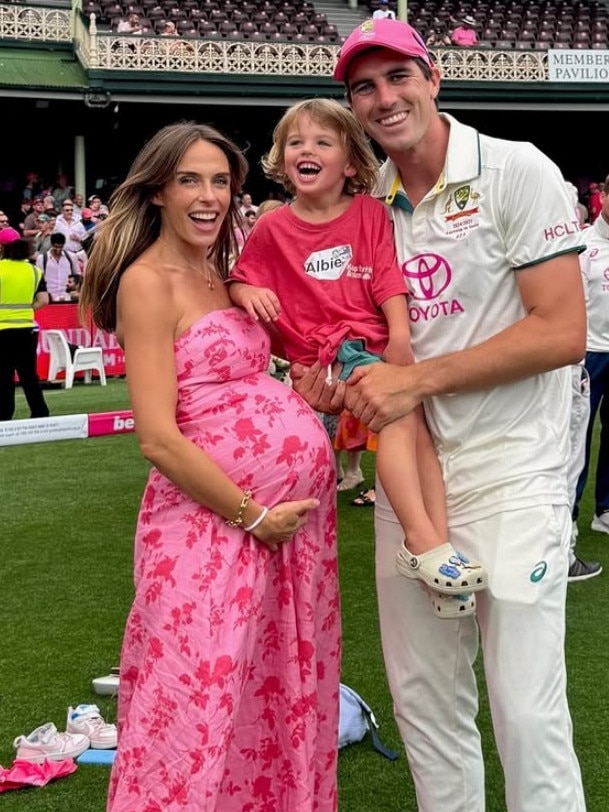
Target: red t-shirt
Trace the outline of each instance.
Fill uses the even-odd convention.
[[[344,339],[362,339],[368,352],[381,356],[388,339],[388,327],[380,307],[390,297],[406,294],[406,286],[396,258],[392,226],[382,203],[368,196],[356,195],[347,211],[329,222],[312,224],[296,217],[289,205],[268,213],[256,224],[231,272],[231,278],[251,285],[273,289],[281,302],[282,314],[274,326],[281,335],[286,359],[309,365],[319,359],[325,366],[333,361],[340,345]]]

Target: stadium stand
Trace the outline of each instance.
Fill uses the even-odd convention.
[[[605,49],[609,47],[608,35],[609,11],[608,4],[602,0],[545,0],[524,3],[513,0],[490,2],[469,2],[465,0],[412,0],[408,4],[408,19],[426,38],[437,25],[449,30],[456,25],[463,16],[470,15],[476,19],[478,33],[481,41],[490,43],[495,49],[568,48],[592,48]],[[364,4],[370,15],[379,5],[379,0],[369,0]],[[389,6],[397,12],[397,0],[390,0]]]
[[[514,0],[409,0],[407,7],[409,20],[425,38],[438,26],[450,31],[466,14],[475,17],[481,47],[504,49],[590,48],[609,49],[609,0],[533,0],[529,2]],[[178,28],[178,33],[211,38],[233,38],[311,42],[340,42],[342,37],[331,19],[310,0],[141,0],[136,4],[127,0],[83,0],[82,11],[87,18],[94,12],[100,30],[116,30],[120,20],[135,12],[140,16],[144,29],[153,32],[160,30],[162,20],[172,19]],[[380,6],[380,0],[360,0],[358,8],[363,16],[370,15]],[[36,4],[36,0],[2,0],[11,3]],[[397,13],[397,0],[389,0],[389,7]],[[60,6],[63,0],[51,0]]]

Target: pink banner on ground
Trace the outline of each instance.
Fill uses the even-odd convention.
[[[134,431],[134,423],[132,411],[121,411],[90,414],[88,417],[88,436],[90,437],[106,435],[130,433]]]

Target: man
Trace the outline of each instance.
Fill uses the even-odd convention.
[[[43,272],[49,297],[51,302],[60,302],[70,301],[70,296],[67,290],[68,277],[72,274],[78,274],[78,265],[74,257],[65,250],[66,240],[65,235],[59,231],[51,235],[50,240],[51,247],[47,252],[39,254],[36,259],[36,265]]]
[[[389,157],[382,169],[379,193],[393,218],[398,255],[408,287],[414,364],[402,368],[380,363],[358,368],[346,384],[323,388],[324,370],[292,369],[295,386],[310,402],[337,411],[343,403],[375,432],[423,402],[445,477],[450,541],[489,569],[489,588],[477,595],[477,619],[441,620],[430,614],[426,592],[414,581],[397,574],[395,560],[404,535],[378,483],[376,513],[376,576],[383,651],[397,722],[406,748],[421,812],[482,812],[485,808],[484,773],[480,736],[474,720],[479,706],[474,665],[481,639],[496,742],[505,774],[506,809],[515,812],[583,812],[585,804],[567,702],[564,654],[565,610],[571,518],[566,473],[570,395],[569,366],[582,358],[585,345],[585,309],[577,252],[569,225],[574,217],[559,169],[533,146],[489,138],[436,110],[441,78],[419,34],[402,21],[369,19],[348,37],[340,51],[334,78],[345,82],[350,105],[362,125]]]
[[[74,190],[69,184],[67,176],[64,174],[60,174],[57,178],[56,185],[52,192],[52,195],[55,201],[56,206],[62,207],[65,202],[69,201],[73,206],[73,196]]]
[[[166,36],[177,37],[178,33],[175,22],[172,20],[165,21],[163,31],[161,32],[161,36]]]
[[[567,479],[573,516],[577,516],[577,486],[586,462],[586,449],[587,433],[590,417],[590,378],[585,366],[585,360],[583,357],[579,363],[571,366],[571,404],[569,428],[570,442],[570,453],[567,468]],[[603,568],[599,562],[581,559],[577,554],[576,550],[579,532],[574,518],[570,543],[568,581],[575,582],[588,580],[601,574]],[[574,210],[574,241],[577,246],[581,238],[579,230],[583,228],[577,207],[578,199],[578,189],[570,182],[565,182],[565,186],[570,197]],[[580,266],[586,303],[589,301],[590,275],[590,258],[585,252],[579,255]]]
[[[258,210],[258,206],[254,205],[252,201],[252,196],[248,193],[243,193],[242,198],[241,205],[239,210],[243,218],[247,212],[252,210],[255,214]]]
[[[80,298],[80,293],[82,285],[82,276],[78,274],[70,274],[67,281],[66,291],[70,298],[70,302],[78,302]]]
[[[87,231],[81,221],[74,216],[74,205],[71,199],[63,201],[61,214],[57,217],[55,225],[55,231],[64,234],[66,239],[65,250],[76,257],[82,270],[86,267],[87,255],[83,247],[82,242],[87,235]]]
[[[590,378],[590,413],[586,441],[585,463],[577,485],[574,519],[578,518],[579,504],[588,478],[592,437],[596,416],[599,412],[601,429],[595,483],[595,514],[591,526],[592,530],[609,534],[609,419],[607,411],[609,404],[609,374],[609,292],[607,284],[607,277],[609,266],[609,175],[601,187],[600,196],[601,209],[592,226],[585,231],[586,255],[589,265],[588,308],[588,330],[585,366]]]
[[[135,13],[130,13],[126,19],[119,22],[117,29],[117,33],[136,34],[141,34],[143,31],[139,14]]]
[[[374,11],[372,17],[374,19],[395,19],[395,13],[389,7],[388,0],[380,0],[379,8]]]
[[[28,261],[29,244],[14,228],[4,227],[0,230],[0,251],[2,255],[0,262],[0,421],[12,420],[15,410],[15,373],[18,378],[30,410],[30,417],[35,418],[48,417],[49,413],[37,374],[37,355],[38,329],[33,312],[49,303],[42,273]]]
[[[426,45],[429,47],[447,47],[453,44],[449,35],[445,29],[442,23],[438,23],[427,36],[426,41]]]
[[[82,218],[82,211],[84,207],[84,195],[81,193],[75,193],[73,198],[74,208],[74,217],[77,219]]]
[[[44,213],[44,196],[36,196],[33,201],[31,212],[25,217],[23,231],[23,236],[27,238],[35,238],[40,229],[39,217]]]
[[[32,200],[24,198],[23,199],[18,210],[9,214],[9,219],[22,234],[24,226],[26,217],[32,212]]]
[[[32,240],[33,248],[35,254],[48,252],[51,246],[51,237],[55,230],[56,217],[46,214],[42,214],[38,219],[38,231]]]
[[[87,233],[95,230],[96,224],[93,219],[93,211],[89,208],[83,208],[81,212],[81,222],[83,226]]]
[[[451,38],[452,44],[461,47],[474,47],[478,42],[477,32],[475,31],[476,21],[472,16],[468,15],[461,20],[461,25],[456,27],[451,34]]]

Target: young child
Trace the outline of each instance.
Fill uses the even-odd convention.
[[[254,319],[262,319],[283,344],[283,356],[292,362],[332,364],[336,359],[343,364],[341,378],[346,380],[355,366],[380,361],[403,364],[412,362],[404,279],[397,263],[389,218],[382,203],[369,196],[376,179],[378,164],[362,129],[350,112],[334,100],[314,99],[297,103],[286,112],[275,129],[271,151],[262,161],[266,174],[296,196],[293,202],[267,214],[255,226],[231,272],[231,301],[245,309]],[[421,407],[405,418],[387,426],[378,434],[377,474],[405,533],[405,543],[397,558],[397,569],[405,576],[419,579],[428,587],[434,608],[440,617],[461,617],[475,610],[473,591],[485,588],[488,576],[479,564],[471,562],[448,543],[443,478]]]

